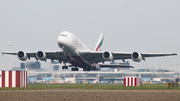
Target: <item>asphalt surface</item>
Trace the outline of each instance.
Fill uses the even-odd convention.
[[[69,89],[52,89],[50,90],[14,90],[0,91],[0,101],[131,101],[129,100],[134,101],[180,101],[180,90],[87,90]]]

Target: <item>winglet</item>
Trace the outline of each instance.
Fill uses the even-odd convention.
[[[94,50],[95,51],[101,51],[102,46],[104,38],[104,35],[101,33],[99,37],[98,41]]]
[[[174,55],[178,55],[176,53],[172,53]]]

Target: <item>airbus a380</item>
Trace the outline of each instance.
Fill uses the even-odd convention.
[[[145,60],[146,57],[152,57],[165,56],[178,55],[175,53],[169,53],[165,54],[161,53],[160,54],[156,53],[146,53],[134,52],[130,53],[126,52],[115,52],[105,51],[101,51],[102,44],[104,39],[104,35],[102,34],[101,33],[97,43],[97,44],[94,50],[94,51],[89,50],[75,35],[67,31],[65,31],[59,34],[57,41],[58,45],[62,50],[63,51],[51,51],[45,52],[47,51],[29,52],[20,51],[18,52],[2,52],[2,54],[4,54],[17,55],[17,56],[20,60],[25,61],[30,58],[33,57],[37,60],[46,61],[47,59],[51,59],[51,61],[58,60],[61,64],[63,61],[64,65],[63,67],[62,65],[62,69],[68,69],[68,67],[66,64],[66,63],[70,63],[69,67],[73,67],[71,69],[72,71],[76,71],[80,70],[76,67],[83,68],[84,71],[96,70],[100,70],[101,68],[112,67],[130,67],[134,68],[131,66],[115,64],[104,64],[105,61],[108,61],[121,60],[125,63],[125,59],[131,59],[135,62],[139,62],[142,60],[146,61]]]

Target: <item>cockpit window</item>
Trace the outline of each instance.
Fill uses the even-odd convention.
[[[60,36],[64,36],[66,37],[68,36],[64,34],[60,34]]]

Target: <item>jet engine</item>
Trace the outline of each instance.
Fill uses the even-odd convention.
[[[140,62],[142,60],[142,56],[141,53],[135,52],[134,51],[131,55],[133,61],[136,62]]]
[[[46,53],[42,51],[38,51],[36,54],[37,59],[41,60],[42,61],[46,61]]]
[[[26,61],[27,59],[27,54],[23,51],[19,51],[17,54],[18,59],[22,61]]]
[[[112,61],[113,60],[113,56],[111,52],[105,51],[102,55],[103,58],[108,61]]]

